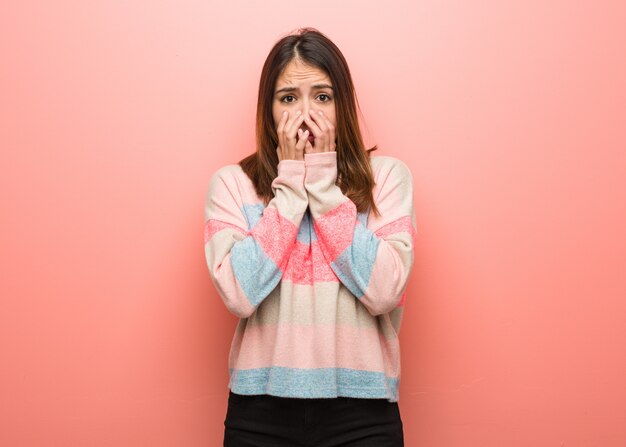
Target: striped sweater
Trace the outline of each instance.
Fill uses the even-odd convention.
[[[239,318],[229,352],[230,391],[247,395],[266,394],[284,397],[311,398],[355,397],[360,398],[384,398],[391,402],[399,401],[400,365],[399,335],[407,282],[413,263],[413,250],[416,234],[411,172],[403,162],[391,156],[369,156],[376,184],[372,193],[381,216],[358,212],[355,205],[336,184],[337,174],[336,151],[306,154],[303,160],[281,160],[272,187],[275,196],[266,206],[239,165],[231,164],[218,169],[211,178],[205,201],[204,243],[207,266],[216,289],[228,310]]]

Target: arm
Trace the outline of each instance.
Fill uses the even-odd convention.
[[[205,220],[204,243],[206,260],[213,283],[229,311],[241,318],[248,318],[278,284],[296,240],[297,231],[308,204],[304,184],[304,160],[282,160],[278,166],[278,174],[271,185],[275,195],[264,210],[261,218],[252,229],[248,230],[248,223],[242,210],[243,204],[239,192],[240,187],[231,173],[223,169],[218,170],[211,179],[205,202]]]
[[[388,313],[400,304],[413,263],[413,250],[415,234],[411,173],[403,162],[395,160],[382,167],[375,193],[375,200],[381,216],[370,215],[366,226],[358,220],[356,206],[335,183],[337,176],[336,151],[305,154],[306,175],[305,186],[309,199],[309,205],[321,251],[340,280],[373,315]]]

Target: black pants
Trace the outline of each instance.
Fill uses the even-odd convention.
[[[228,408],[225,422],[224,447],[404,447],[403,426],[397,401],[393,403],[383,399],[368,399],[343,397],[319,399],[286,398],[267,395],[240,395],[229,391]]]

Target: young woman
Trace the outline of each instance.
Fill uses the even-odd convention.
[[[240,318],[233,338],[229,358],[230,383],[224,438],[224,446],[314,446],[403,447],[403,428],[399,410],[400,348],[398,339],[407,282],[412,267],[415,230],[411,172],[403,162],[391,156],[369,156],[376,147],[365,150],[358,122],[355,91],[346,60],[335,44],[314,28],[304,28],[279,40],[270,51],[262,70],[257,103],[257,151],[237,163],[219,168],[211,178],[205,205],[205,255],[211,278],[227,309]]]

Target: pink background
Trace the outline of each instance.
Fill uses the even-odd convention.
[[[0,17],[1,272],[0,277],[0,446],[221,446],[227,395],[227,355],[237,318],[227,312],[210,281],[203,254],[203,205],[209,177],[219,166],[236,161],[254,149],[254,110],[261,66],[274,41],[299,26],[316,26],[341,48],[352,70],[363,115],[366,141],[405,161],[414,173],[418,242],[401,335],[403,359],[400,405],[407,446],[442,447],[626,446],[626,5],[620,1],[479,1],[412,2],[346,1],[200,2],[128,1],[5,2]]]

